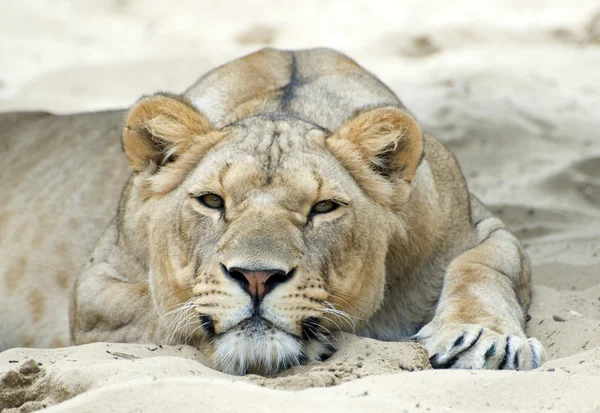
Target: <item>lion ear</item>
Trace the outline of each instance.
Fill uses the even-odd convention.
[[[172,161],[187,150],[198,136],[204,135],[214,129],[210,122],[185,98],[181,96],[165,94],[161,93],[147,97],[143,97],[132,107],[127,116],[122,138],[123,149],[133,169],[138,172],[148,169],[154,173],[160,166]]]
[[[336,147],[336,152],[343,153],[342,158],[356,158],[356,154],[369,164],[370,168],[383,177],[395,180],[402,179],[409,182],[413,179],[423,154],[423,135],[420,127],[412,116],[399,108],[391,107],[382,107],[364,110],[348,120],[327,140],[329,145]]]

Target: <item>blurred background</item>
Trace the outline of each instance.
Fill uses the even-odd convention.
[[[159,90],[182,92],[207,70],[262,47],[299,48],[326,46],[345,52],[388,84],[422,123],[426,131],[437,136],[457,154],[472,189],[497,211],[519,233],[537,263],[561,260],[575,263],[598,256],[600,232],[588,223],[600,220],[600,3],[596,0],[469,0],[303,1],[247,0],[219,1],[187,0],[0,0],[0,110],[42,110],[60,113],[125,108],[141,95]]]
[[[335,1],[307,0],[300,2],[265,0],[210,1],[200,0],[1,0],[0,8],[0,109],[44,109],[59,112],[93,110],[127,106],[141,94],[160,89],[182,91],[206,70],[261,47],[302,48],[321,46],[334,47],[350,55],[391,85],[410,106],[423,86],[460,87],[461,79],[491,71],[497,76],[518,78],[522,84],[532,83],[532,77],[545,77],[550,84],[559,71],[577,71],[564,87],[583,86],[586,77],[598,76],[598,46],[600,42],[600,3],[596,0],[455,0]],[[545,83],[533,78],[542,88]],[[526,85],[514,84],[517,89]]]

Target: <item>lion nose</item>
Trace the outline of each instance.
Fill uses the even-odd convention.
[[[295,272],[295,269],[287,273],[281,270],[275,269],[271,269],[251,270],[237,267],[233,267],[228,269],[223,266],[226,273],[239,284],[241,288],[245,291],[254,299],[262,300],[263,297],[277,286],[286,282],[292,278]]]

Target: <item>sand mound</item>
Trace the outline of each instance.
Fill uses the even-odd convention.
[[[339,350],[326,362],[293,368],[274,377],[269,378],[253,375],[242,377],[230,376],[211,369],[209,362],[201,352],[189,346],[172,347],[168,346],[99,343],[53,350],[41,349],[11,349],[0,354],[0,409],[19,408],[14,411],[22,412],[35,410],[68,400],[84,392],[107,387],[127,386],[131,383],[163,381],[176,377],[182,379],[198,377],[231,382],[245,381],[273,389],[299,390],[314,387],[327,387],[373,375],[406,371],[418,371],[430,368],[426,352],[423,347],[415,343],[385,343],[341,333],[338,337]]]
[[[60,403],[47,412],[79,412],[184,411],[195,405],[211,411],[241,412],[250,409],[298,412],[312,408],[354,412],[365,411],[437,411],[441,405],[444,412],[554,409],[558,411],[581,411],[598,403],[597,390],[600,385],[600,348],[546,363],[542,368],[532,372],[455,371],[449,372],[430,370],[426,355],[421,347],[413,343],[384,343],[345,334],[340,340],[340,351],[328,361],[292,369],[272,378],[253,376],[239,377],[229,376],[211,369],[202,354],[189,346],[175,347],[100,343],[54,350],[9,350],[0,355],[1,376],[0,407],[5,412],[29,412]]]

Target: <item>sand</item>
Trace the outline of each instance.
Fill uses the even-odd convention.
[[[49,412],[269,411],[288,412],[314,410],[337,412],[372,411],[392,412],[545,411],[600,412],[600,75],[600,6],[597,1],[466,1],[324,2],[308,0],[296,5],[271,1],[198,2],[191,0],[164,2],[156,0],[72,1],[27,0],[0,3],[0,110],[44,110],[57,113],[124,108],[140,95],[159,89],[182,91],[209,68],[266,45],[285,48],[332,46],[349,54],[391,86],[428,131],[447,144],[457,155],[472,190],[503,218],[525,244],[534,266],[534,297],[526,333],[540,339],[547,349],[550,361],[533,372],[431,371],[422,348],[414,343],[385,343],[343,335],[338,353],[330,361],[292,369],[272,378],[227,376],[212,370],[203,355],[189,347],[100,343],[59,349],[11,349],[0,354],[0,411],[29,411],[46,407]]]

